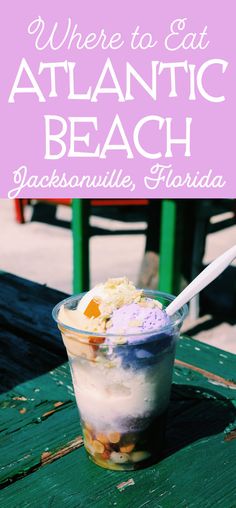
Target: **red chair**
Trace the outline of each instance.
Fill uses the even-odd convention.
[[[25,217],[24,212],[25,206],[30,204],[34,201],[41,201],[57,205],[58,204],[66,205],[70,207],[72,203],[72,199],[40,199],[36,200],[26,199],[14,199],[15,217],[16,221],[21,224],[25,223]],[[91,206],[119,206],[148,205],[148,200],[146,199],[91,199]]]

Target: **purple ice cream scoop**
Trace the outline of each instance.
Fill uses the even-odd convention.
[[[163,309],[158,307],[144,306],[137,303],[130,303],[132,304],[127,304],[113,311],[109,323],[109,333],[114,334],[137,334],[161,329],[165,327],[170,323],[170,319]]]

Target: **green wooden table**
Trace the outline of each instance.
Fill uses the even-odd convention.
[[[236,395],[236,356],[187,338],[180,339],[177,352],[165,447],[162,461],[156,465],[140,471],[122,473],[104,470],[91,463],[86,456],[81,435],[81,430],[69,370],[60,336],[51,318],[51,311],[54,304],[64,297],[62,293],[8,274],[1,273],[0,279],[1,397],[1,481],[0,506],[4,508],[43,507],[95,507],[160,508],[195,507],[206,508],[211,507],[236,508],[235,468],[236,460],[236,430],[235,417]]]

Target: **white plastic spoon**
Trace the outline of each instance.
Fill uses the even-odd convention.
[[[232,262],[236,257],[236,245],[235,245],[217,258],[204,269],[173,301],[166,309],[166,313],[171,316],[177,312],[184,304],[188,302],[197,294],[208,285],[222,273]]]

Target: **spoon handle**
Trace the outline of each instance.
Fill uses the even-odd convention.
[[[207,266],[195,279],[184,289],[166,309],[166,313],[170,316],[176,313],[184,304],[188,302],[197,294],[208,285],[222,273],[232,262],[236,256],[236,245],[229,249],[224,253]]]

